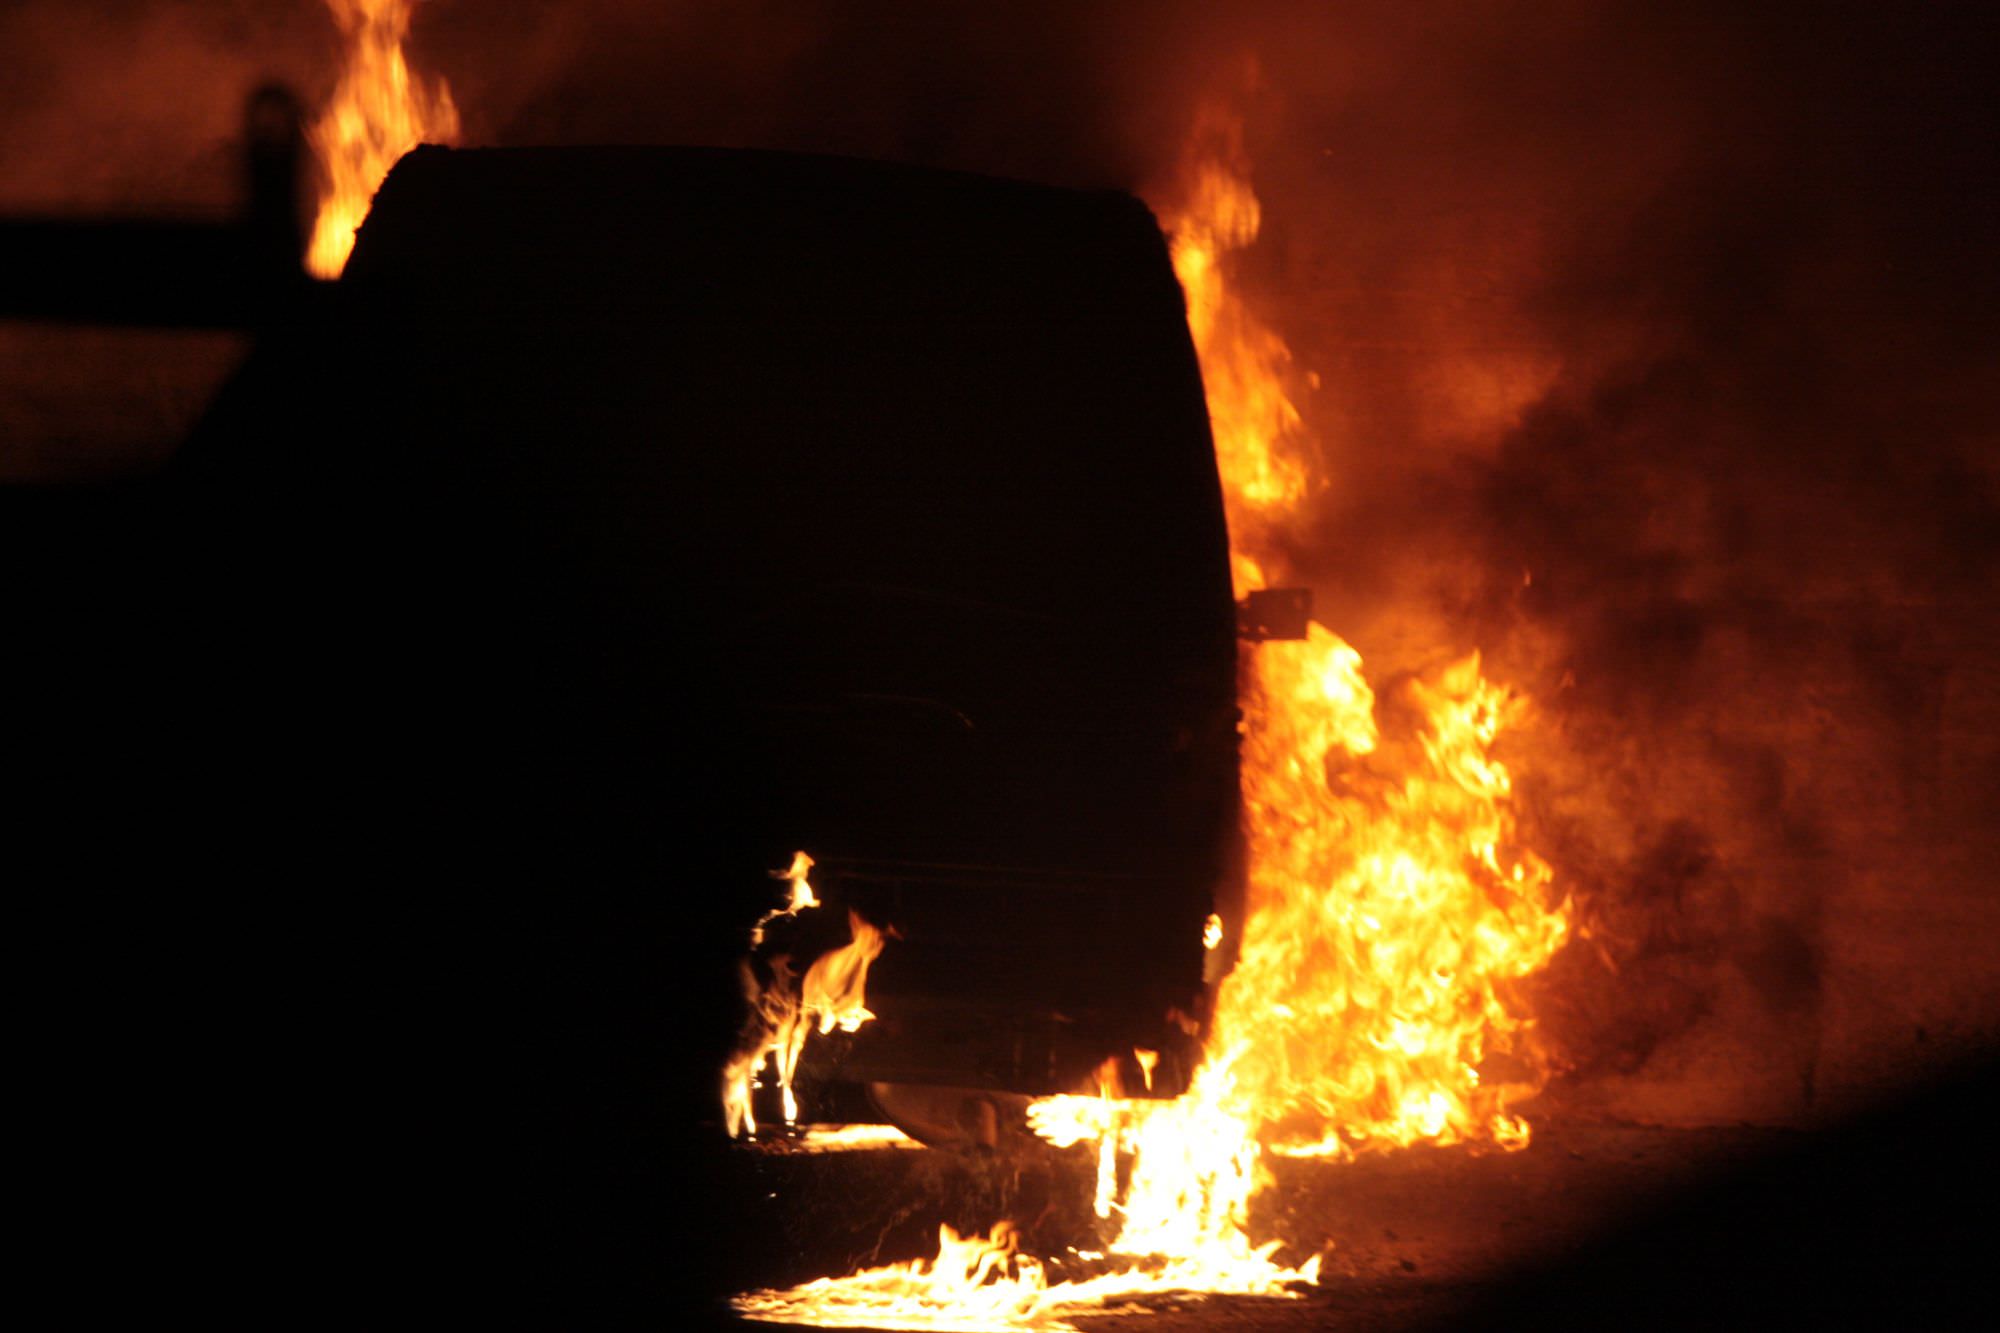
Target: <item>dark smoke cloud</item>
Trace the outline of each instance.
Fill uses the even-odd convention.
[[[1167,195],[1195,108],[1220,97],[1240,110],[1268,225],[1239,275],[1320,386],[1302,405],[1324,440],[1329,486],[1295,547],[1329,624],[1354,640],[1379,673],[1415,669],[1475,647],[1538,702],[1515,752],[1533,840],[1555,863],[1591,936],[1563,957],[1543,999],[1550,1036],[1573,1068],[1572,1101],[1641,1116],[1792,1118],[1882,1077],[1920,1043],[1989,1036],[2000,1010],[1980,932],[1992,933],[2000,684],[1996,582],[1995,317],[1994,25],[1977,5],[1547,3],[1345,4],[758,2],[699,4],[645,0],[437,0],[417,14],[416,64],[451,81],[472,142],[687,142],[841,152]],[[21,76],[0,88],[6,206],[225,206],[241,96],[268,76],[320,98],[333,80],[334,29],[313,4],[65,2],[20,4],[0,16],[0,38]]]

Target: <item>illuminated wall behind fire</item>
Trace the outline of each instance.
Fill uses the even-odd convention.
[[[1571,1111],[1674,1121],[1806,1120],[1900,1083],[1989,1039],[1999,1025],[2000,643],[1996,643],[1996,173],[1982,90],[1995,43],[1978,9],[1695,4],[1207,5],[1180,3],[758,6],[489,0],[419,10],[412,61],[451,83],[470,143],[693,142],[854,153],[1084,185],[1160,190],[1202,103],[1239,110],[1266,225],[1239,278],[1295,353],[1299,398],[1323,454],[1317,524],[1298,538],[1326,620],[1381,670],[1415,669],[1473,648],[1539,703],[1513,749],[1529,836],[1573,893],[1585,935],[1551,969],[1540,1002],[1546,1034],[1570,1070],[1550,1096]],[[0,14],[0,44],[27,75],[0,88],[0,211],[216,212],[232,205],[231,143],[244,93],[271,76],[321,98],[335,77],[336,32],[315,4],[29,2]],[[123,338],[0,327],[6,476],[102,471],[158,457],[231,358],[224,344],[153,354]],[[104,412],[107,382],[140,406]]]

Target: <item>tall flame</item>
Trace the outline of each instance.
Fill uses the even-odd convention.
[[[459,118],[447,86],[441,81],[430,87],[411,74],[402,48],[409,28],[413,0],[325,0],[346,38],[345,64],[327,108],[309,132],[326,174],[307,256],[308,268],[317,277],[332,279],[340,275],[378,187],[398,158],[422,142],[455,142],[459,132]]]
[[[1126,1268],[1057,1284],[1040,1264],[1017,1258],[1007,1223],[984,1242],[947,1234],[937,1265],[912,1264],[741,1298],[737,1308],[763,1319],[803,1323],[865,1322],[886,1327],[1060,1328],[1062,1316],[1158,1290],[1277,1295],[1317,1278],[1318,1256],[1289,1269],[1248,1238],[1248,1207],[1262,1179],[1262,1152],[1329,1157],[1420,1142],[1526,1146],[1530,1129],[1508,1106],[1543,1080],[1512,985],[1541,968],[1567,937],[1566,915],[1550,901],[1551,870],[1515,839],[1510,775],[1491,747],[1522,701],[1482,677],[1476,653],[1377,697],[1356,649],[1316,622],[1303,642],[1267,642],[1245,652],[1240,688],[1244,712],[1243,784],[1250,889],[1236,962],[1217,992],[1201,1065],[1187,1094],[1171,1102],[1120,1099],[1113,1091],[1041,1099],[1029,1109],[1033,1129],[1058,1146],[1092,1142],[1098,1151],[1098,1215],[1119,1219],[1111,1250]],[[1281,534],[1304,517],[1316,483],[1286,346],[1227,285],[1227,257],[1256,239],[1261,211],[1249,187],[1238,122],[1211,112],[1198,124],[1180,207],[1164,210],[1205,383],[1228,514],[1238,592],[1263,588],[1283,565]],[[1221,939],[1221,922],[1211,921],[1204,942]]]

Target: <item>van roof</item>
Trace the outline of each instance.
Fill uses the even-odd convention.
[[[963,306],[1062,309],[1079,315],[1180,297],[1160,259],[1160,229],[1143,203],[1123,192],[1039,186],[948,171],[772,152],[694,148],[452,149],[426,146],[409,153],[385,179],[343,279],[351,286],[462,297],[469,280],[505,279],[488,299],[515,305],[551,300],[594,305],[670,301],[749,308],[777,305],[796,315],[824,311],[847,320],[872,310],[941,314]]]

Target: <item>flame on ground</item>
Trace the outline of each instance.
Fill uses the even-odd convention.
[[[783,1292],[758,1292],[735,1299],[736,1311],[763,1321],[816,1326],[960,1330],[964,1333],[999,1333],[1027,1329],[1075,1333],[1071,1315],[1116,1313],[1135,1297],[1197,1290],[1219,1294],[1270,1295],[1266,1273],[1276,1270],[1265,1261],[1251,1265],[1245,1286],[1230,1286],[1230,1277],[1179,1259],[1161,1258],[1151,1264],[1065,1280],[1051,1280],[1048,1264],[1018,1252],[1018,1235],[1011,1223],[1000,1222],[988,1236],[961,1236],[950,1226],[940,1226],[937,1258],[868,1269],[841,1279],[823,1278]],[[1317,1260],[1289,1275],[1302,1283],[1316,1279]],[[1088,1268],[1095,1260],[1073,1254],[1076,1267]]]
[[[756,1318],[798,1323],[970,1329],[1064,1329],[1063,1317],[1154,1292],[1285,1295],[1317,1279],[1318,1256],[1290,1269],[1248,1238],[1248,1205],[1265,1176],[1262,1153],[1332,1157],[1423,1142],[1526,1146],[1529,1126],[1508,1107],[1543,1081],[1513,986],[1546,963],[1567,936],[1566,914],[1551,903],[1549,867],[1515,840],[1510,776],[1491,748],[1523,703],[1481,676],[1477,654],[1376,695],[1355,649],[1316,622],[1303,642],[1264,642],[1244,654],[1244,800],[1250,888],[1236,964],[1219,987],[1200,1067],[1187,1094],[1169,1103],[1121,1098],[1107,1080],[1097,1094],[1043,1098],[1029,1108],[1032,1128],[1055,1145],[1094,1144],[1098,1157],[1097,1214],[1118,1223],[1109,1251],[1127,1266],[1073,1282],[1050,1282],[1045,1265],[1014,1253],[1016,1234],[1005,1222],[986,1240],[943,1232],[939,1258],[739,1298],[735,1308]],[[1181,209],[1167,211],[1173,254],[1202,368],[1227,505],[1238,594],[1266,586],[1283,565],[1278,534],[1301,519],[1314,482],[1302,417],[1288,390],[1290,351],[1226,286],[1226,256],[1253,241],[1260,223],[1234,119],[1210,113],[1197,126]],[[1211,921],[1203,942],[1219,943],[1223,923]]]
[[[325,0],[346,39],[345,64],[328,106],[309,132],[326,174],[306,259],[312,274],[328,280],[340,276],[379,185],[398,159],[421,142],[455,142],[460,120],[445,83],[428,86],[411,74],[403,50],[410,23],[412,0]]]

